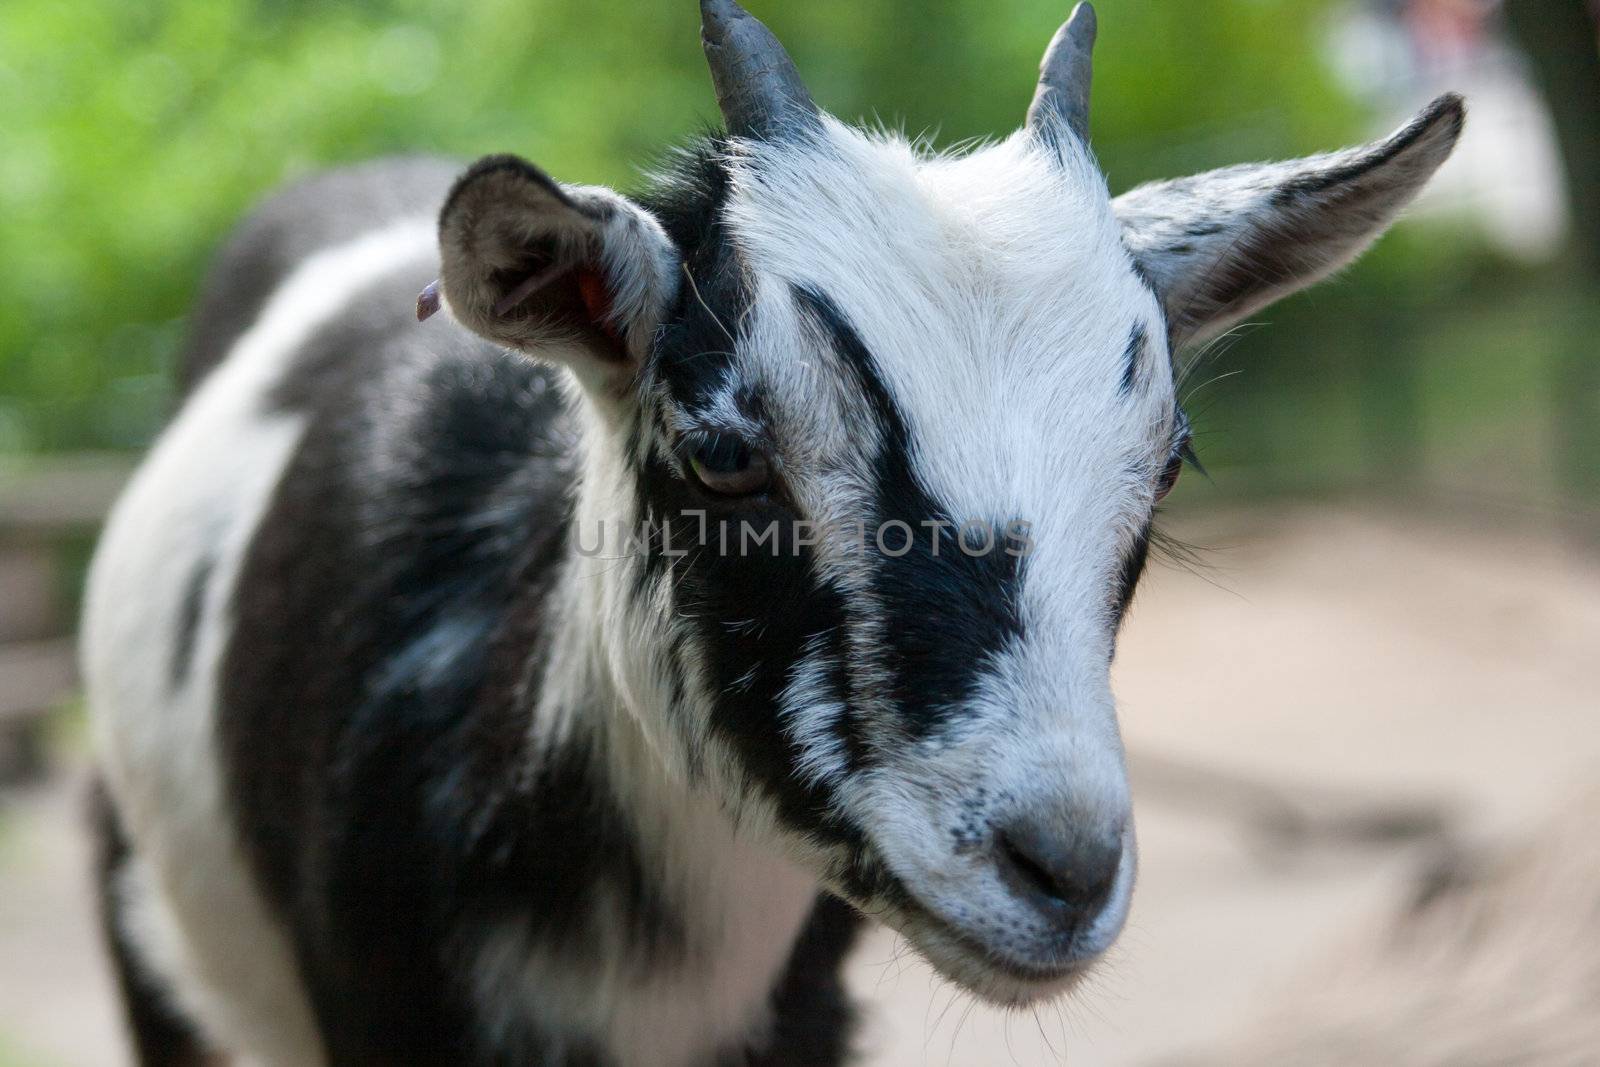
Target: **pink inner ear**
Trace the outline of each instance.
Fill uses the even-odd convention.
[[[620,344],[624,341],[613,326],[610,320],[612,301],[603,279],[597,271],[586,269],[577,271],[576,279],[577,287],[586,312],[591,322],[610,338]]]

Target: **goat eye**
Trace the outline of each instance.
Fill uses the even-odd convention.
[[[689,455],[689,467],[694,479],[707,491],[721,496],[747,496],[756,494],[767,488],[771,479],[769,462],[762,453],[752,450],[738,438],[726,435],[713,435],[703,440]]]
[[[1155,498],[1158,502],[1169,494],[1176,484],[1180,476],[1183,463],[1182,456],[1174,455],[1169,460],[1158,479]]]

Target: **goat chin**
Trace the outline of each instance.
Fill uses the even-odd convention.
[[[901,931],[918,951],[940,975],[985,1002],[1004,1008],[1021,1008],[1068,995],[1092,972],[1095,962],[1075,965],[1057,972],[1042,971],[1031,973],[1002,961],[994,955],[947,929],[926,920],[912,922]]]
[[[898,907],[878,918],[902,936],[944,978],[984,1002],[1003,1008],[1020,1008],[1068,996],[1093,972],[1100,956],[1049,967],[1027,965],[1006,960],[1000,953],[915,905]]]

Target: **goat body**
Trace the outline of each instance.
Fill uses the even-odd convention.
[[[467,170],[418,159],[368,165],[312,179],[267,203],[223,252],[195,314],[184,402],[111,516],[91,573],[83,652],[101,776],[102,889],[107,927],[144,1064],[193,1063],[216,1051],[270,1064],[836,1064],[847,1054],[852,1021],[838,975],[861,912],[894,925],[948,977],[992,1001],[1020,1005],[1068,991],[1113,943],[1127,915],[1137,855],[1107,665],[1149,541],[1153,509],[1188,452],[1187,423],[1174,400],[1171,345],[1202,337],[1345,262],[1368,243],[1447,155],[1462,122],[1460,101],[1444,97],[1390,140],[1326,157],[1223,171],[1110,197],[1086,147],[1089,14],[1079,11],[1052,47],[1028,126],[1005,141],[954,157],[850,129],[817,110],[771,35],[728,0],[705,0],[705,42],[730,130],[694,145],[639,198],[555,181],[516,157],[488,157]]]

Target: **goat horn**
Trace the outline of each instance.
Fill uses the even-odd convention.
[[[702,41],[720,108],[729,132],[736,136],[768,140],[787,140],[819,127],[819,111],[789,55],[768,28],[732,0],[701,0]]]
[[[1058,123],[1064,123],[1084,145],[1088,143],[1089,108],[1093,49],[1097,28],[1095,11],[1089,2],[1080,2],[1053,38],[1042,61],[1040,79],[1027,116],[1027,127],[1041,136]]]

